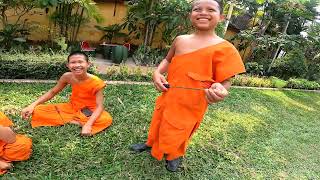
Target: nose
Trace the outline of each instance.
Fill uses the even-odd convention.
[[[81,65],[81,63],[77,62],[73,65],[76,67],[82,66]]]
[[[205,9],[203,9],[200,11],[200,15],[207,15],[208,13],[209,12]]]

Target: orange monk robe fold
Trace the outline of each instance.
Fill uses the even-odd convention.
[[[72,85],[72,91],[71,95],[70,102],[66,103],[53,104],[41,105],[36,106],[32,116],[31,124],[33,128],[41,126],[60,126],[65,124],[71,121],[78,121],[82,126],[90,119],[81,112],[81,108],[88,107],[93,112],[96,108],[96,94],[100,89],[104,88],[106,84],[102,80],[96,76],[93,76],[80,83]],[[102,131],[111,125],[112,121],[111,115],[107,112],[103,111],[99,117],[97,118],[92,126],[92,135]]]
[[[205,92],[185,89],[172,88],[158,97],[155,104],[155,108],[150,127],[148,136],[147,145],[153,148],[151,153],[154,158],[161,160],[165,154],[167,160],[172,160],[184,155],[187,149],[188,141],[200,124],[206,111],[208,105],[205,96]],[[168,81],[171,86],[179,86],[197,88],[209,88],[213,82],[222,82],[239,73],[245,72],[244,65],[238,52],[233,45],[226,41],[210,46],[188,53],[174,56],[170,63],[168,71]]]
[[[21,161],[29,159],[30,156],[32,151],[32,140],[29,138],[25,136],[17,134],[16,136],[16,140],[15,142],[10,144],[2,141],[1,139],[0,142],[0,158],[5,161],[8,162],[17,161]],[[0,125],[6,127],[12,126],[13,125],[12,121],[1,112],[0,113]],[[0,170],[0,174],[3,174],[7,172],[7,170]]]

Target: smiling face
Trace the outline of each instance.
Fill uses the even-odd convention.
[[[192,7],[192,11],[190,15],[190,19],[194,27],[198,30],[204,31],[213,30],[216,26],[223,18],[220,11],[220,7],[218,3],[216,1],[212,0],[198,0],[194,2]]]
[[[80,54],[76,54],[71,56],[70,55],[69,60],[67,66],[72,73],[77,76],[86,75],[88,69],[90,65],[91,64],[87,61],[85,56]]]

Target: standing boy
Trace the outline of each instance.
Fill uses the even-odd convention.
[[[181,159],[185,154],[189,139],[199,126],[207,109],[208,104],[216,103],[223,100],[228,94],[228,90],[231,85],[229,79],[235,75],[245,71],[244,65],[238,52],[234,46],[230,43],[217,36],[214,31],[218,23],[223,20],[222,11],[222,2],[214,0],[195,0],[192,4],[192,11],[190,15],[190,19],[195,29],[194,34],[178,36],[174,41],[166,57],[159,65],[154,73],[153,79],[155,85],[158,90],[163,91],[162,95],[157,98],[146,144],[144,143],[131,145],[131,149],[136,152],[141,152],[152,148],[151,155],[160,161],[166,154],[166,168],[170,171],[176,171],[181,163]],[[167,81],[163,74],[167,72]]]

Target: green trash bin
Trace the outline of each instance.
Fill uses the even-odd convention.
[[[103,46],[103,55],[104,59],[111,59],[111,49],[113,49],[109,46]]]
[[[126,62],[128,57],[128,48],[124,46],[122,46],[122,51],[123,49],[122,53],[123,57],[122,58],[122,62]]]
[[[115,46],[113,47],[112,48],[112,56],[111,60],[112,59],[114,63],[120,64],[122,62],[123,58],[123,50],[122,46]]]

